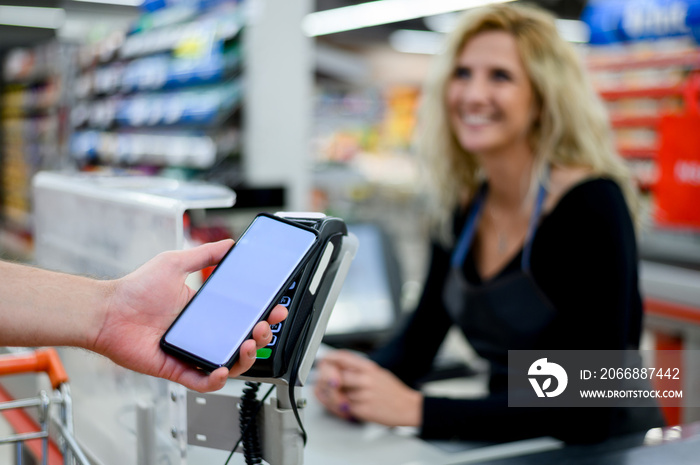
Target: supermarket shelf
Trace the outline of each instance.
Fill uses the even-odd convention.
[[[689,324],[700,325],[700,308],[675,303],[651,298],[645,298],[645,304],[646,314],[676,320]]]
[[[680,85],[666,86],[643,88],[632,88],[626,89],[604,90],[599,92],[600,96],[605,100],[616,100],[628,98],[653,98],[676,97],[682,97],[686,88],[685,84]]]
[[[186,176],[212,174],[196,173],[190,170],[208,170],[225,157],[242,157],[241,109],[244,103],[244,41],[241,33],[246,25],[243,3],[237,0],[218,0],[214,2],[153,2],[142,5],[141,15],[128,32],[120,32],[97,46],[90,44],[82,45],[77,56],[79,68],[73,95],[74,101],[69,116],[71,129],[68,152],[78,166],[131,166],[146,165],[153,168],[174,168],[187,170]]]
[[[642,260],[640,267],[640,285],[648,307],[647,311],[652,314],[677,319],[696,324],[700,324],[700,271],[646,260]]]
[[[60,71],[60,63],[68,59],[68,52],[65,46],[59,45],[56,41],[30,48],[25,47],[12,49],[8,54],[5,59],[4,73],[3,77],[6,84],[18,84],[24,86],[29,86],[37,84],[42,84],[49,80],[53,79]]]
[[[659,123],[661,118],[658,116],[642,116],[640,117],[613,117],[611,120],[612,127],[616,129],[621,128],[646,127],[656,128]]]
[[[627,159],[646,160],[656,160],[658,152],[658,148],[654,147],[644,146],[638,147],[618,147],[618,152],[622,157]]]
[[[99,46],[87,45],[80,51],[78,64],[81,69],[86,69],[116,60],[131,59],[163,53],[174,53],[179,56],[187,56],[192,57],[203,51],[206,46],[214,41],[224,41],[236,38],[244,27],[245,19],[243,10],[233,0],[229,2],[218,2],[217,6],[209,2],[203,2],[197,7],[190,5],[170,6],[157,13],[144,13],[129,34],[107,41]],[[153,18],[160,15],[159,19]]]
[[[700,68],[700,51],[685,52],[681,53],[674,53],[662,54],[638,57],[628,56],[618,56],[601,58],[593,60],[589,60],[587,64],[588,69],[598,71],[606,70],[611,71],[618,71],[635,69],[652,68],[675,67]]]
[[[651,46],[641,53],[632,46],[624,48],[626,53],[611,49],[613,53],[590,56],[587,61],[587,68],[599,78],[598,92],[610,111],[610,121],[617,143],[617,152],[625,159],[639,190],[650,195],[651,200],[655,203],[658,192],[657,185],[662,167],[659,163],[659,151],[663,137],[662,120],[668,114],[684,114],[694,103],[695,76],[700,67],[700,49],[696,46],[685,45],[674,51]],[[693,138],[694,134],[690,130],[686,137]],[[663,226],[657,223],[658,227],[670,228],[672,224]]]
[[[110,128],[115,126],[137,128],[145,128],[183,126],[211,127],[222,123],[238,110],[243,100],[242,80],[239,78],[225,82],[189,88],[185,90],[153,92],[144,92],[123,96],[78,102],[71,111],[71,122],[74,128]]]
[[[0,123],[2,160],[0,160],[2,175],[0,190],[2,195],[0,248],[10,256],[17,256],[23,259],[30,254],[31,246],[31,217],[30,213],[32,202],[29,180],[39,170],[54,169],[62,165],[66,157],[66,147],[68,124],[66,119],[69,91],[71,83],[70,73],[74,47],[69,45],[53,42],[27,49],[17,49],[10,51],[3,61],[5,82],[0,91],[2,103],[2,117]]]
[[[119,50],[119,58],[132,58],[170,51],[182,51],[197,47],[211,40],[222,41],[234,39],[243,28],[244,20],[242,9],[230,4],[228,10],[217,10],[215,16],[211,16],[211,11],[204,17],[179,24],[170,25],[166,27],[140,32],[127,36]]]
[[[102,164],[147,164],[153,166],[177,166],[203,169],[210,168],[220,158],[240,152],[241,148],[241,137],[240,130],[233,128],[205,131],[188,131],[180,128],[176,130],[168,130],[141,132],[126,132],[83,130],[76,131],[71,135],[70,152],[74,158],[83,162],[96,161]]]
[[[185,87],[218,82],[228,79],[240,73],[242,67],[241,44],[237,42],[224,47],[221,43],[203,57],[191,58],[174,57],[164,54],[142,57],[127,61],[113,62],[82,73],[77,79],[76,97],[80,99],[109,95]]]

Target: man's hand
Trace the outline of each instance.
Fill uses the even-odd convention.
[[[256,350],[268,344],[273,339],[269,324],[275,324],[286,318],[287,309],[278,305],[271,313],[267,321],[258,323],[253,330],[253,339],[245,341],[241,346],[239,358],[230,371],[222,367],[208,375],[163,352],[159,345],[161,337],[196,292],[184,283],[189,274],[218,263],[233,244],[233,240],[225,240],[182,251],[168,251],[160,254],[127,276],[107,283],[111,287],[102,323],[87,348],[106,356],[118,364],[135,371],[177,382],[195,391],[206,392],[221,389],[229,376],[235,377],[247,371],[255,361]]]

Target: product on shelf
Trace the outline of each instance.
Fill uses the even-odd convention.
[[[634,2],[628,0],[590,1],[581,15],[591,29],[591,46],[587,48],[586,62],[594,84],[607,106],[615,133],[615,141],[619,152],[626,160],[639,187],[651,196],[654,226],[673,227],[700,227],[700,221],[689,210],[698,211],[697,206],[689,207],[690,191],[694,193],[694,205],[700,197],[700,191],[694,190],[697,159],[689,154],[700,149],[694,146],[700,132],[700,120],[693,117],[693,108],[697,106],[698,93],[690,90],[700,66],[700,47],[698,43],[700,27],[700,2],[696,0]]]
[[[0,212],[2,217],[3,227],[0,235],[4,235],[9,231],[20,240],[2,238],[3,250],[10,243],[11,254],[22,258],[27,255],[29,245],[25,239],[31,235],[31,206],[30,183],[33,175],[42,169],[54,169],[63,165],[66,158],[65,147],[69,128],[66,117],[68,101],[67,90],[70,83],[70,66],[73,48],[53,41],[36,47],[13,49],[8,53],[2,65],[4,85],[0,91],[2,113],[0,121],[1,138],[0,185],[2,204]]]
[[[145,166],[207,170],[228,156],[235,156],[241,149],[239,130],[235,115],[239,110],[243,96],[242,61],[240,34],[244,21],[239,2],[230,0],[146,2],[142,6],[142,14],[127,34],[113,34],[104,43],[85,45],[79,54],[81,68],[77,79],[76,100],[70,114],[70,122],[74,129],[69,145],[71,157],[83,166],[100,165]]]

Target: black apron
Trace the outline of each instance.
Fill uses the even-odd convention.
[[[443,293],[444,303],[452,319],[461,329],[476,352],[491,363],[491,390],[506,390],[506,383],[508,350],[528,350],[539,349],[538,342],[556,315],[554,307],[535,282],[530,271],[530,253],[535,230],[539,221],[546,192],[543,185],[539,186],[536,201],[529,222],[528,230],[522,252],[520,271],[499,276],[480,285],[473,285],[466,280],[462,271],[465,258],[471,246],[483,205],[487,189],[484,184],[478,193],[452,255],[451,266]]]
[[[530,350],[553,349],[545,346],[549,338],[549,329],[555,325],[556,310],[553,305],[535,282],[530,270],[530,256],[534,234],[539,221],[546,192],[544,186],[540,184],[522,251],[520,270],[487,281],[480,285],[473,285],[466,280],[463,273],[463,264],[471,245],[482,209],[487,189],[484,184],[478,193],[452,255],[451,266],[443,293],[444,304],[454,323],[461,328],[474,350],[491,364],[489,387],[491,393],[507,391],[508,359],[508,350]],[[584,416],[571,424],[557,426],[559,433],[553,435],[568,442],[586,441],[589,435],[594,434],[596,440],[613,435],[640,431],[665,424],[654,401],[649,400],[650,407],[610,409],[605,426],[596,417],[601,409],[586,409],[590,417],[587,422]]]

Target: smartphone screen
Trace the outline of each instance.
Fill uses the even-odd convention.
[[[194,356],[190,361],[203,361],[211,368],[228,365],[255,325],[273,305],[276,297],[312,248],[317,237],[314,231],[268,216],[258,216],[222,260],[209,278],[165,334],[162,341],[164,348],[179,355]]]

